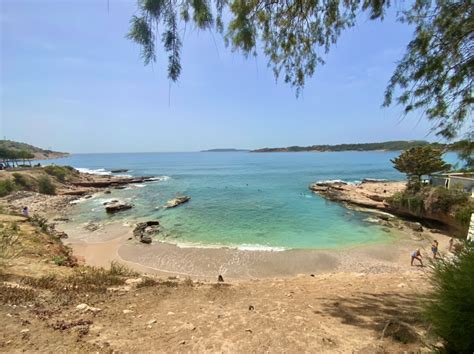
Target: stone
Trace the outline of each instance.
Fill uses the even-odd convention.
[[[101,228],[101,225],[97,223],[92,222],[88,222],[84,227],[84,229],[88,231],[93,232]]]
[[[110,190],[106,190],[105,192],[104,190],[104,194],[111,194],[111,191]]]
[[[224,279],[222,275],[218,275],[218,277],[217,281],[220,282],[224,282]]]
[[[78,311],[85,312],[89,311],[95,313],[99,312],[102,310],[99,308],[92,307],[84,303],[81,304],[77,305],[76,308]]]
[[[133,312],[133,310],[125,309],[121,312],[123,312],[123,314],[128,314]]]
[[[106,205],[105,208],[107,213],[111,214],[126,210],[133,208],[133,205],[121,202],[116,202],[118,203],[111,203]]]
[[[157,322],[157,320],[155,319],[153,319],[149,321],[148,320],[147,325],[151,325]]]
[[[423,229],[422,225],[418,222],[407,222],[409,221],[405,222],[405,225],[411,229],[412,230],[416,232],[422,232],[423,230]]]
[[[111,170],[111,173],[120,173],[127,172],[130,170],[126,169],[114,169],[116,170]]]
[[[157,234],[159,231],[159,221],[153,220],[155,221],[149,221],[138,223],[135,228],[133,232],[134,236],[139,239],[142,243],[148,244],[152,243],[152,235]]]
[[[167,202],[165,206],[166,209],[173,208],[178,206],[189,201],[192,198],[188,196],[180,196],[178,197],[173,199]]]

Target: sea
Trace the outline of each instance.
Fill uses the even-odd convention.
[[[246,250],[327,249],[343,248],[372,243],[392,242],[394,235],[372,221],[368,213],[348,209],[337,203],[328,201],[310,191],[308,187],[312,182],[340,180],[356,184],[367,178],[391,181],[402,180],[406,177],[394,169],[390,161],[401,152],[377,152],[310,152],[288,153],[214,152],[168,153],[74,154],[68,157],[43,162],[47,164],[70,165],[82,171],[102,175],[111,175],[114,169],[128,169],[114,175],[145,176],[157,177],[151,182],[132,185],[123,190],[113,189],[111,194],[98,193],[92,199],[81,199],[72,207],[72,221],[78,223],[96,222],[101,223],[120,222],[130,224],[145,220],[159,220],[162,228],[156,239],[186,247],[228,247]],[[106,214],[103,203],[114,199],[119,199],[133,204],[135,208],[112,215]],[[163,208],[167,201],[181,195],[191,196],[191,201],[172,210]],[[447,154],[445,158],[450,162],[457,160],[455,154]]]

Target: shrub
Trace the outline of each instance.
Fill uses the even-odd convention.
[[[50,165],[44,167],[44,171],[48,174],[57,178],[59,181],[64,182],[66,179],[67,171],[69,171],[65,168],[60,166]]]
[[[0,180],[0,197],[2,197],[6,196],[15,190],[15,186],[13,182],[10,179]]]
[[[471,217],[471,215],[473,211],[471,206],[465,206],[456,211],[455,216],[456,220],[462,225],[466,227],[468,227],[470,223]]]
[[[429,301],[425,304],[424,311],[424,316],[432,325],[434,331],[444,342],[444,347],[447,352],[458,353],[474,353],[474,278],[474,251],[473,247],[467,245],[453,261],[439,261],[434,266],[434,271],[431,277],[431,281],[433,286],[433,290],[429,297]]]
[[[26,190],[32,190],[34,189],[34,185],[30,178],[20,173],[13,173],[12,176],[13,176],[15,185],[16,185],[21,188],[19,189]]]
[[[65,257],[59,256],[54,256],[52,259],[52,260],[55,264],[59,266],[63,266],[67,264],[67,259]]]
[[[55,195],[56,193],[56,189],[54,185],[52,184],[51,179],[45,176],[38,178],[38,187],[39,193],[51,195]]]
[[[451,189],[446,189],[442,187],[437,187],[435,188],[429,187],[424,190],[424,192],[426,195],[426,207],[432,211],[450,212],[454,206],[457,206],[465,204],[469,201],[469,194],[461,190]]]

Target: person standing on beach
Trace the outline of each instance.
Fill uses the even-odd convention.
[[[449,241],[448,251],[451,252],[452,252],[454,240],[453,241],[453,237],[451,237]]]
[[[422,256],[421,253],[419,249],[418,249],[414,251],[411,256],[411,266],[413,266],[413,263],[416,258],[420,263],[423,268]]]
[[[436,259],[440,258],[439,255],[439,253],[438,248],[439,244],[437,240],[434,240],[432,244],[431,249],[433,254],[433,258]]]

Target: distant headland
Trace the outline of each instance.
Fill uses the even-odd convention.
[[[247,152],[251,150],[244,149],[226,148],[220,148],[216,149],[212,149],[200,151],[203,152]]]
[[[64,157],[69,156],[70,153],[53,151],[48,149],[44,149],[30,145],[25,143],[8,140],[0,140],[0,150],[10,151],[25,152],[31,153],[34,157],[32,158],[35,160],[52,159]]]
[[[348,144],[326,145],[298,146],[271,148],[263,148],[250,151],[252,152],[330,152],[353,151],[399,151],[430,144],[442,148],[455,149],[455,144],[450,144],[432,143],[422,140],[413,140],[411,141],[392,141],[373,143],[362,143]]]

